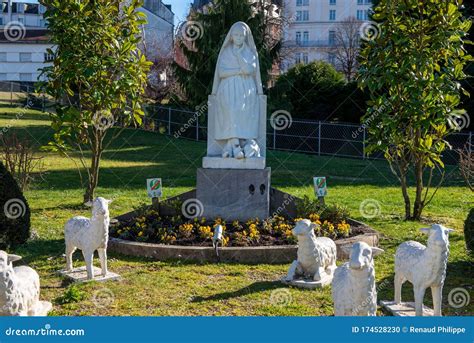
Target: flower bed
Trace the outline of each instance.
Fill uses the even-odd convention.
[[[286,218],[280,215],[275,215],[264,220],[256,218],[243,222],[235,221],[227,222],[220,218],[211,219],[201,218],[188,219],[177,211],[175,215],[162,215],[155,209],[148,207],[144,207],[135,211],[133,216],[121,221],[110,229],[110,237],[131,241],[171,245],[194,246],[212,246],[212,240],[214,229],[218,224],[223,226],[223,247],[240,247],[290,245],[296,244],[296,238],[292,233],[292,229],[297,221],[303,218],[309,219],[316,224],[315,232],[316,236],[328,237],[336,240],[354,236],[362,232],[358,225],[352,225],[348,224],[349,214],[344,208],[337,206],[322,206],[308,199],[303,199],[299,202],[298,218]],[[174,204],[178,209],[180,204]]]

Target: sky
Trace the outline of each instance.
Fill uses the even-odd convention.
[[[172,8],[172,10],[175,14],[175,21],[174,19],[175,26],[186,19],[187,13],[188,15],[190,4],[194,1],[190,0],[163,0],[164,5],[165,4],[171,4]]]

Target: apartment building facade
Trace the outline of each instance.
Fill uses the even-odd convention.
[[[281,68],[284,72],[297,63],[308,63],[317,60],[324,60],[338,67],[334,51],[336,43],[336,33],[340,24],[344,21],[351,17],[355,18],[362,23],[369,20],[369,16],[372,5],[372,0],[285,0],[283,12],[289,23],[285,26],[283,48],[286,51],[285,58],[282,62]]]
[[[36,82],[41,74],[39,70],[52,61],[52,57],[46,51],[50,48],[55,48],[49,42],[46,22],[43,16],[47,9],[36,0],[0,0],[1,7],[0,16],[0,81],[31,82]],[[161,0],[146,0],[140,10],[147,15],[148,22],[143,29],[143,37],[146,43],[142,46],[146,51],[147,59],[155,60],[163,56],[170,57],[173,51],[174,15],[171,9],[171,5],[164,5]]]

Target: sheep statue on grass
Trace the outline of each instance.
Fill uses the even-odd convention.
[[[287,275],[282,281],[289,284],[310,288],[313,283],[315,287],[325,286],[331,283],[334,271],[336,268],[336,244],[330,238],[322,237],[316,237],[314,231],[317,226],[308,219],[299,220],[292,232],[298,239],[297,261],[296,259],[290,267]],[[303,277],[304,281],[296,280]]]
[[[88,218],[80,216],[74,217],[67,222],[65,226],[66,262],[66,271],[69,272],[73,271],[72,258],[73,253],[77,249],[81,249],[86,264],[87,276],[88,281],[94,278],[93,272],[93,256],[96,249],[99,255],[102,272],[102,276],[105,278],[108,272],[107,267],[107,257],[106,253],[108,241],[109,227],[110,221],[108,205],[113,201],[99,197],[92,201],[85,204],[92,207],[92,218]]]
[[[421,231],[429,235],[427,246],[415,241],[408,241],[401,244],[397,249],[395,259],[395,304],[401,304],[401,292],[402,286],[405,281],[409,281],[413,284],[415,303],[415,316],[423,316],[423,300],[426,289],[431,287],[434,309],[434,316],[441,316],[442,290],[446,274],[447,263],[449,251],[449,234],[452,230],[438,224],[434,224],[429,228],[422,228]]]
[[[350,261],[345,263],[337,268],[334,274],[332,285],[332,296],[334,304],[335,316],[376,316],[377,304],[377,294],[375,282],[375,274],[374,261],[373,257],[383,252],[383,250],[375,247],[370,246],[364,242],[357,242],[352,245],[350,256]]]
[[[40,290],[40,281],[38,273],[30,267],[25,266],[13,267],[12,262],[20,260],[20,256],[8,254],[4,251],[0,251],[0,315],[5,316],[46,316],[52,307],[51,303],[45,302],[39,300]]]

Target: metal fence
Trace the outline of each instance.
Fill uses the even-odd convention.
[[[366,159],[383,159],[383,153],[366,156],[365,151],[367,130],[361,125],[346,123],[303,120],[294,119],[289,121],[284,129],[280,129],[269,120],[267,124],[267,148],[275,150],[298,152],[317,155],[322,155]],[[157,131],[179,138],[191,139],[197,141],[207,141],[207,116],[200,111],[196,112],[173,108],[153,105],[148,105],[145,109],[146,114],[143,124],[144,130]],[[443,161],[447,164],[456,164],[458,160],[458,154],[456,150],[464,147],[468,141],[473,143],[473,137],[472,132],[453,133],[446,138],[453,148],[444,152]]]
[[[309,154],[334,156],[365,159],[383,159],[383,154],[376,154],[368,157],[365,153],[366,129],[360,125],[345,123],[293,119],[285,125],[285,129],[280,129],[269,121],[267,127],[267,148],[275,150],[298,152]],[[158,132],[179,138],[189,139],[197,141],[207,141],[207,120],[206,111],[192,111],[155,105],[146,105],[142,129]],[[31,108],[47,111],[55,106],[46,96],[34,93],[34,89],[31,85],[0,82],[0,102],[15,105],[27,105]],[[458,160],[458,154],[455,150],[462,148],[469,142],[474,144],[472,132],[463,132],[459,133],[453,133],[446,138],[453,148],[444,152],[443,161],[447,164],[456,164]]]

